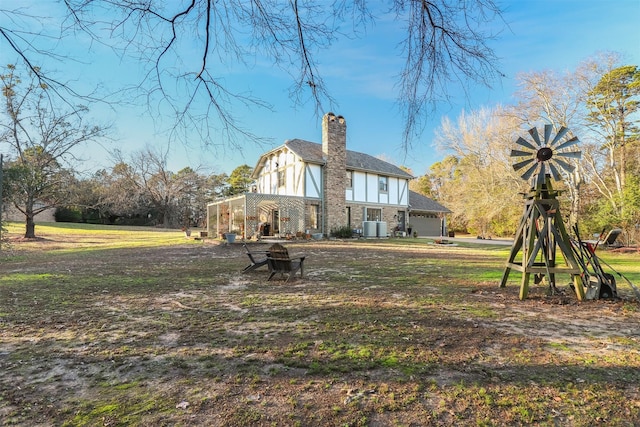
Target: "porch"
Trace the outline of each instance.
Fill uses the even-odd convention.
[[[303,197],[273,195],[254,193],[246,193],[238,196],[213,202],[207,205],[207,230],[210,237],[220,237],[224,234],[234,232],[246,240],[266,236],[284,237],[288,235],[295,235],[300,232],[313,233],[318,230],[314,227],[321,223],[318,218],[305,218],[308,204]]]

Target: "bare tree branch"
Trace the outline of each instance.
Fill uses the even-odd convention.
[[[400,76],[400,91],[399,100],[405,119],[404,144],[407,149],[415,137],[420,134],[429,114],[441,102],[448,102],[450,98],[449,85],[453,83],[466,90],[468,83],[484,85],[490,87],[491,82],[501,74],[497,66],[497,58],[487,43],[496,36],[483,30],[484,26],[500,16],[500,10],[492,1],[476,0],[453,2],[444,0],[430,1],[425,0],[409,1],[395,0],[394,9],[399,16],[406,15],[407,25],[407,36],[402,45],[406,59],[404,69]]]
[[[495,36],[488,29],[490,24],[501,17],[500,10],[493,0],[393,0],[385,11],[380,5],[372,6],[364,0],[304,0],[175,0],[64,0],[69,19],[61,28],[66,32],[76,31],[90,37],[93,42],[108,46],[122,58],[131,57],[143,67],[143,76],[137,84],[123,89],[130,100],[144,100],[149,113],[167,127],[166,111],[173,112],[175,122],[170,135],[183,140],[189,129],[196,127],[205,144],[216,144],[215,139],[240,150],[244,144],[238,138],[256,138],[235,120],[234,102],[240,99],[242,106],[269,108],[267,103],[252,96],[244,89],[236,90],[224,80],[222,70],[239,66],[246,67],[266,57],[291,77],[290,97],[297,107],[312,101],[318,116],[336,105],[335,94],[328,86],[319,63],[320,52],[328,50],[336,40],[345,37],[360,37],[367,26],[390,14],[397,24],[406,26],[406,37],[400,45],[406,60],[403,70],[399,74],[398,102],[405,119],[404,144],[406,149],[422,129],[436,105],[450,98],[452,84],[467,91],[469,84],[489,85],[499,75],[496,56],[487,43]],[[35,62],[4,28],[0,35],[10,41],[13,50],[23,54],[22,59],[33,66]],[[61,83],[50,79],[47,84],[62,87]]]

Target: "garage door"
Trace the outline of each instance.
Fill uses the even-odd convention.
[[[409,222],[412,226],[412,230],[417,232],[419,236],[440,236],[441,232],[441,222],[440,218],[435,217],[431,217],[425,215],[425,216],[409,216]]]

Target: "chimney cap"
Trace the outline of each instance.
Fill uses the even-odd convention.
[[[329,121],[336,121],[336,120],[341,124],[345,124],[346,122],[345,118],[341,115],[336,116],[333,112],[327,112],[324,117]]]

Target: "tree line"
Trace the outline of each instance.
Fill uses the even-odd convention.
[[[517,77],[519,88],[515,95],[516,103],[461,113],[455,121],[445,117],[436,132],[436,144],[448,154],[444,159],[432,165],[427,173],[413,184],[415,189],[436,199],[453,211],[449,222],[453,228],[484,236],[508,236],[513,234],[522,215],[523,195],[530,190],[530,184],[522,179],[512,166],[515,160],[509,156],[510,150],[519,148],[513,143],[530,128],[552,123],[555,133],[563,126],[580,139],[581,159],[572,159],[573,172],[563,172],[562,181],[554,184],[562,193],[561,200],[567,224],[577,224],[590,234],[617,227],[623,228],[627,243],[640,240],[640,152],[639,133],[640,71],[637,65],[624,65],[617,53],[602,53],[586,60],[574,70],[562,72],[548,70],[522,73]]]
[[[2,164],[2,206],[14,208],[25,217],[25,238],[35,238],[35,219],[38,214],[54,208],[57,221],[62,221],[138,225],[153,225],[165,227],[189,227],[202,225],[206,218],[206,204],[219,197],[242,193],[248,190],[251,180],[252,167],[245,165],[239,166],[230,174],[204,174],[189,167],[173,172],[167,168],[168,155],[156,147],[148,147],[127,157],[115,151],[111,168],[98,170],[89,177],[78,175],[76,165],[82,161],[76,157],[75,149],[82,145],[98,143],[108,135],[109,127],[87,123],[87,106],[51,105],[49,97],[49,86],[38,79],[37,73],[30,71],[18,72],[15,65],[8,65],[0,75],[4,105],[3,118],[0,122],[0,147],[8,153]]]
[[[179,228],[204,227],[206,219],[206,205],[218,198],[241,194],[249,190],[252,168],[247,165],[238,166],[231,174],[203,174],[190,167],[186,167],[176,172],[167,169],[167,158],[149,147],[132,155],[128,161],[123,160],[116,162],[110,170],[102,169],[86,179],[74,179],[69,183],[70,197],[64,205],[57,207],[55,216],[57,221],[72,222],[93,222],[107,224],[158,226],[166,228]]]

